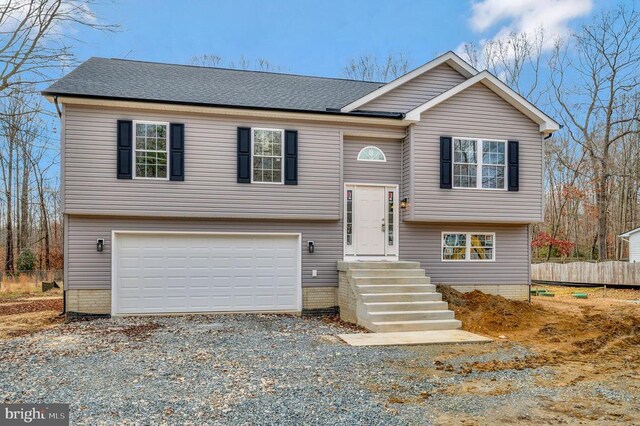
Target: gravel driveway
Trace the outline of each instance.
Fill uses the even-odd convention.
[[[433,360],[446,356],[450,365],[476,360],[501,359],[525,355],[527,351],[518,346],[509,346],[496,350],[496,344],[482,345],[365,348],[346,346],[334,334],[352,331],[328,320],[266,315],[231,315],[123,318],[66,324],[44,332],[0,342],[0,402],[70,402],[72,424],[368,424],[430,424],[437,414],[456,413],[479,414],[532,398],[563,398],[557,389],[537,387],[534,380],[548,373],[544,369],[524,371],[512,370],[462,375],[435,369]],[[447,391],[481,379],[489,383],[514,383],[510,392],[484,396]]]

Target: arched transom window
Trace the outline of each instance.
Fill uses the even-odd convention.
[[[386,157],[382,150],[374,146],[367,146],[362,149],[359,153],[357,159],[359,161],[365,161],[386,162]]]

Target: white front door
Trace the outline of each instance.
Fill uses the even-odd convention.
[[[358,186],[355,192],[355,219],[354,224],[356,248],[356,254],[364,256],[381,256],[385,255],[385,231],[386,227],[385,218],[385,187],[379,186]]]

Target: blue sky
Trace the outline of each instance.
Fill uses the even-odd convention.
[[[549,34],[562,33],[588,19],[599,7],[614,3],[607,0],[459,0],[378,1],[282,0],[265,1],[251,0],[217,1],[116,0],[103,2],[93,8],[102,22],[122,25],[118,32],[107,34],[82,29],[75,35],[80,41],[75,50],[79,59],[83,60],[92,56],[113,57],[186,64],[194,55],[215,54],[225,59],[222,65],[243,55],[251,59],[262,57],[283,68],[285,72],[340,77],[350,58],[365,54],[384,56],[389,53],[404,53],[415,67],[448,50],[455,50],[464,42],[493,38],[510,29],[525,30],[544,25]]]

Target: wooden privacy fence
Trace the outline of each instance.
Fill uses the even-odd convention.
[[[534,281],[543,281],[577,283],[592,284],[625,285],[636,286],[640,285],[640,263],[633,263],[618,261],[608,261],[599,263],[583,262],[575,262],[562,264],[556,263],[540,263],[531,265],[531,279]]]

